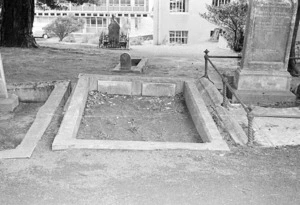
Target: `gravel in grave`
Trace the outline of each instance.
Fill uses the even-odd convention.
[[[201,143],[201,139],[194,125],[185,103],[182,93],[173,97],[152,97],[132,96],[110,95],[96,91],[91,91],[89,94],[86,106],[77,137],[77,138],[82,139],[109,140],[138,141],[180,142]]]
[[[30,127],[34,121],[37,113],[39,109],[44,103],[20,103],[18,107],[13,111],[15,112],[5,113],[1,113],[0,111],[0,151],[9,149],[13,149],[17,147],[21,142],[25,136]]]

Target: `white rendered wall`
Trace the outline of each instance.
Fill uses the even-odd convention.
[[[188,31],[188,44],[197,44],[207,40],[210,38],[210,31],[217,27],[204,19],[200,17],[199,13],[203,13],[207,11],[206,8],[206,4],[211,4],[212,0],[188,0],[188,12],[177,12],[179,13],[170,12],[169,6],[170,0],[154,0],[154,44],[161,44],[169,40],[169,30]]]

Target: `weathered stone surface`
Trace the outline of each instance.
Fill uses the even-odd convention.
[[[174,96],[175,94],[176,86],[175,84],[167,83],[143,83],[142,86],[142,95],[145,96]]]
[[[111,20],[111,22],[108,27],[108,30],[109,42],[111,46],[111,47],[115,47],[119,44],[120,30],[120,26],[116,21],[114,17],[114,15]]]
[[[98,81],[98,91],[105,92],[109,94],[130,95],[132,95],[132,82],[118,81]]]
[[[8,98],[8,96],[6,84],[4,72],[3,67],[1,55],[0,56],[0,98]]]
[[[210,82],[207,78],[202,78],[198,80],[197,80],[196,84],[199,91],[207,106],[211,106],[215,107],[217,105],[221,105],[223,102],[223,98],[219,91],[217,89],[213,84],[214,83]]]
[[[248,18],[246,28],[246,34],[244,44],[242,65],[242,69],[237,71],[236,82],[239,92],[241,92],[245,98],[243,99],[250,99],[245,94],[249,91],[253,96],[253,92],[258,91],[258,95],[265,92],[273,93],[274,97],[269,98],[270,100],[279,101],[276,97],[281,97],[276,92],[281,93],[283,92],[290,93],[290,86],[291,78],[287,70],[290,50],[297,9],[297,0],[279,0],[275,1],[271,0],[254,0],[249,2]]]
[[[217,141],[221,143],[224,143],[224,146],[227,146],[225,142],[223,140],[221,135],[206,106],[204,101],[201,96],[195,84],[190,82],[186,82],[185,84],[185,88],[184,95],[186,104],[188,108],[190,114],[193,120],[195,126],[202,140],[207,143],[210,142],[215,142]]]
[[[131,56],[127,53],[123,53],[120,57],[120,70],[131,70],[132,63],[131,62]]]
[[[244,45],[242,65],[243,69],[258,70],[268,69],[286,71],[287,69],[289,54],[295,21],[297,6],[297,0],[254,0],[249,2],[249,9],[248,22],[246,28],[245,44]]]

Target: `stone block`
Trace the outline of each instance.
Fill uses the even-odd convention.
[[[0,111],[3,112],[10,112],[14,111],[14,110],[19,104],[19,100],[17,95],[12,94],[8,94],[8,98],[0,98]]]
[[[175,84],[169,83],[143,83],[142,86],[142,95],[145,96],[175,96],[176,86]]]
[[[116,81],[98,81],[98,91],[110,94],[127,95],[132,95],[132,82]]]
[[[8,94],[6,84],[4,72],[3,67],[1,55],[0,56],[0,98],[8,98]]]
[[[292,92],[286,91],[263,91],[243,90],[237,90],[236,95],[237,93],[238,97],[242,100],[242,102],[248,105],[252,104],[253,105],[272,105],[277,103],[288,102],[296,102],[296,97]],[[233,97],[233,102],[238,102],[236,98]]]
[[[217,141],[223,141],[220,133],[206,106],[204,101],[201,96],[195,84],[186,81],[184,95],[186,104],[195,126],[203,142],[207,143]]]
[[[217,105],[221,105],[223,102],[223,97],[211,81],[210,81],[206,78],[202,78],[198,80],[196,84],[198,89],[204,100],[207,105],[207,106],[211,106],[215,107]]]

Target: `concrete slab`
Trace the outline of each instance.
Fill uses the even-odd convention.
[[[14,111],[14,110],[19,104],[19,100],[17,95],[12,94],[8,94],[8,97],[6,98],[0,98],[0,112],[10,112]]]
[[[299,126],[300,120],[298,114],[299,108],[272,108],[254,107],[254,114],[260,114],[258,115],[266,114],[266,117],[254,117],[253,126],[254,136],[255,142],[264,147],[271,147],[291,145],[291,146],[300,145],[300,130]],[[247,116],[241,105],[235,105],[228,110],[232,118],[235,118],[241,125],[248,126]],[[274,110],[274,116],[269,115],[271,110]],[[297,112],[292,115],[293,110]],[[284,116],[284,113],[288,115]]]
[[[18,96],[20,101],[23,102],[43,102],[47,101],[47,100],[54,88],[56,83],[55,81],[53,82],[32,82],[16,84],[8,84],[7,86],[9,94],[10,93],[12,93]]]
[[[112,71],[114,72],[125,73],[141,73],[139,74],[146,72],[147,68],[146,66],[148,61],[148,59],[147,58],[144,58],[140,59],[131,59],[132,63],[131,69],[129,70],[123,70],[122,71],[121,66],[120,62]],[[135,65],[134,61],[135,62],[137,61],[139,62]]]
[[[167,83],[146,83],[146,82],[142,84],[142,95],[145,96],[175,96],[175,92],[176,86],[175,84]]]
[[[195,126],[203,141],[206,142],[223,141],[223,139],[205,104],[195,84],[191,82],[186,82],[184,95],[186,104],[189,110],[189,112],[193,120]],[[228,148],[226,143],[224,142],[223,146]]]
[[[82,76],[78,81],[69,105],[63,119],[57,135],[56,136],[53,142],[52,147],[53,150],[57,150],[57,147],[60,147],[61,144],[64,144],[73,139],[76,139],[76,137],[80,124],[86,103],[86,102],[88,95],[89,89],[88,91],[89,85],[89,78]]]
[[[141,95],[142,91],[142,87],[141,82],[162,83],[168,83],[175,84],[176,86],[175,94],[183,93],[184,89],[184,82],[190,80],[190,78],[186,78],[182,77],[181,78],[175,77],[158,77],[134,76],[114,75],[107,75],[87,74],[79,74],[79,78],[83,77],[84,76],[89,78],[89,90],[97,90],[98,86],[98,82],[99,80],[104,81],[118,81],[133,82],[132,89],[133,95]]]
[[[254,91],[248,90],[237,90],[236,94],[237,94],[240,99],[246,104],[259,105],[267,105],[285,102],[296,102],[296,95],[289,91],[262,91],[258,90]],[[233,102],[238,102],[234,97],[233,98]]]
[[[61,82],[56,84],[54,89],[48,99],[45,103],[39,110],[33,123],[19,146],[16,147],[16,149],[9,150],[5,150],[0,152],[0,159],[11,158],[30,158],[37,144],[43,135],[50,123],[57,110],[60,106],[64,105],[67,99],[70,94],[70,82],[69,81],[65,82]]]
[[[132,82],[113,81],[103,81],[99,80],[98,83],[98,91],[110,94],[127,95],[132,95]]]

